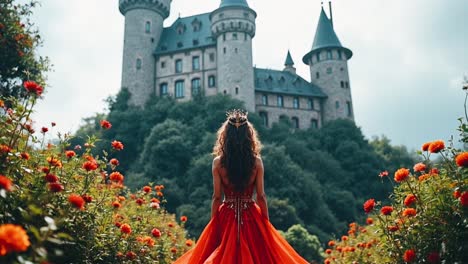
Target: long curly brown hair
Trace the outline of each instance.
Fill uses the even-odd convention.
[[[217,131],[217,139],[213,151],[213,156],[220,156],[221,166],[227,170],[227,175],[230,183],[234,185],[235,190],[241,192],[247,187],[249,180],[255,167],[256,158],[260,156],[261,144],[258,138],[257,132],[251,123],[247,121],[243,125],[236,127],[233,123],[233,117],[228,118]],[[229,122],[231,118],[231,123]]]

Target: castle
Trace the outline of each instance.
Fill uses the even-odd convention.
[[[185,17],[179,17],[170,27],[164,28],[163,23],[170,13],[171,0],[119,0],[119,10],[125,17],[125,24],[122,77],[122,87],[128,89],[131,94],[130,104],[143,105],[151,94],[174,97],[178,101],[186,101],[201,93],[205,95],[228,94],[243,101],[248,111],[258,112],[267,127],[281,118],[288,118],[296,128],[319,127],[325,122],[339,118],[354,119],[347,62],[353,55],[351,50],[342,46],[334,30],[330,3],[330,20],[322,8],[315,36],[311,50],[303,56],[302,61],[310,67],[311,83],[297,75],[291,53],[287,52],[284,70],[261,69],[253,66],[252,49],[252,41],[256,33],[256,12],[250,8],[246,0],[221,0],[220,6],[212,12]]]

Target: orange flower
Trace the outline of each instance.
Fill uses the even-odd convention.
[[[116,208],[120,208],[121,206],[121,205],[118,201],[114,201],[112,204],[113,207]]]
[[[25,160],[29,160],[30,159],[30,155],[28,153],[24,152],[20,154],[21,158]]]
[[[71,158],[75,156],[76,154],[74,151],[70,150],[69,151],[65,151],[65,156],[66,154],[67,158]]]
[[[341,237],[342,241],[347,241],[348,240],[348,236],[343,236]]]
[[[49,183],[55,183],[59,181],[58,177],[56,175],[52,174],[48,174],[45,176],[45,180]]]
[[[2,100],[0,100],[0,108],[4,108],[5,106],[4,101]]]
[[[147,193],[151,192],[152,188],[149,186],[145,186],[142,188],[143,192]]]
[[[100,124],[103,129],[110,129],[112,126],[110,122],[106,120],[102,120],[101,119]]]
[[[333,247],[336,245],[336,242],[332,240],[328,242],[328,246]]]
[[[462,193],[460,197],[460,202],[462,206],[467,207],[468,205],[468,192],[466,191]]]
[[[85,200],[79,195],[75,194],[71,194],[68,199],[71,204],[77,208],[81,210],[84,210]]]
[[[119,151],[124,149],[124,145],[119,141],[114,140],[111,144],[112,148],[114,148],[114,149]]]
[[[163,193],[159,191],[155,194],[158,194],[156,195],[162,197],[163,195]]]
[[[12,184],[11,180],[3,175],[0,175],[0,189],[5,189],[7,191],[11,191],[12,189]]]
[[[161,233],[162,234],[160,230],[156,228],[153,228],[151,232],[153,236],[157,238],[161,237]]]
[[[25,230],[21,226],[12,224],[5,224],[0,226],[0,256],[4,256],[9,253],[14,252],[22,252],[27,250],[30,245],[29,238]]]
[[[367,217],[366,222],[368,225],[373,224],[373,219],[372,218],[368,218]]]
[[[365,213],[367,213],[371,212],[374,208],[375,204],[375,200],[373,199],[368,199],[363,205],[363,206]]]
[[[129,224],[122,224],[120,228],[121,232],[126,234],[130,234],[132,231],[132,230]]]
[[[414,250],[412,249],[408,249],[410,250],[406,250],[404,254],[403,259],[404,261],[410,263],[408,262],[412,262],[416,259],[416,255]]]
[[[455,190],[453,193],[453,197],[456,199],[457,199],[461,196],[461,192],[459,190]]]
[[[417,212],[416,211],[414,208],[406,208],[403,212],[403,216],[415,216]]]
[[[332,252],[332,250],[330,249],[326,249],[325,253],[327,254],[331,254]]]
[[[7,153],[11,152],[11,148],[9,146],[5,145],[0,145],[0,152]]]
[[[381,209],[381,213],[384,215],[390,215],[393,211],[393,207],[391,206],[383,206]]]
[[[64,190],[63,184],[62,186],[60,183],[49,183],[48,186],[50,191],[53,192],[60,192]]]
[[[116,182],[123,182],[124,178],[124,176],[119,172],[112,172],[109,177],[110,180]]]
[[[159,205],[160,201],[160,200],[156,198],[152,198],[151,201],[153,203],[158,203]]]
[[[430,144],[428,149],[430,153],[437,153],[444,149],[445,147],[444,141],[440,140],[436,140],[438,141],[435,141]]]
[[[440,173],[438,169],[436,168],[432,168],[430,172],[430,174],[433,174],[438,175]]]
[[[187,239],[185,244],[187,245],[185,246],[191,247],[193,244],[193,240],[188,239],[188,241]]]
[[[428,143],[424,143],[422,146],[422,151],[428,151],[429,147],[431,143],[432,142],[426,142]]]
[[[96,170],[98,167],[98,165],[96,161],[94,160],[89,161],[89,160],[85,162],[82,166],[82,168],[89,172],[90,171]]]
[[[423,163],[418,163],[414,165],[413,170],[416,172],[424,172],[426,169],[426,165]]]
[[[186,222],[187,220],[187,216],[181,216],[180,219],[181,222]]]
[[[460,167],[468,167],[468,152],[464,152],[460,154],[456,157],[456,164]]]
[[[124,201],[127,199],[123,196],[118,196],[118,200],[120,201]]]
[[[173,228],[175,226],[174,223],[170,222],[168,224],[169,227]]]
[[[110,164],[116,166],[120,165],[119,164],[119,161],[116,159],[114,158],[110,160]]]
[[[331,264],[331,259],[328,258],[324,260],[324,264]]]
[[[404,168],[401,168],[395,172],[394,179],[397,182],[401,182],[407,179],[409,175],[410,171],[408,169]]]
[[[405,199],[404,202],[405,206],[409,207],[410,206],[416,201],[416,196],[412,194],[408,194]]]
[[[54,166],[60,168],[62,167],[62,164],[60,160],[54,157],[49,157],[48,156],[47,161],[51,166]]]
[[[432,176],[429,174],[426,174],[419,176],[418,179],[419,182],[422,182],[430,178]]]

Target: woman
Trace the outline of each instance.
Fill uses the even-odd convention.
[[[247,119],[247,113],[240,110],[234,110],[227,113],[227,119],[220,128],[214,150],[215,157],[212,164],[212,170],[214,190],[212,201],[211,220],[202,233],[195,247],[176,260],[173,264],[275,264],[280,263],[291,264],[308,262],[299,256],[280,234],[274,228],[269,221],[267,201],[264,189],[264,172],[263,163],[260,157],[260,144],[255,129]],[[252,200],[254,189],[256,193],[256,201]],[[221,200],[224,193],[224,201]]]

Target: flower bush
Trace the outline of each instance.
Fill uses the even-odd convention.
[[[98,138],[91,138],[82,146],[73,146],[69,145],[70,135],[58,133],[58,139],[53,142],[47,142],[48,134],[52,133],[56,123],[37,129],[30,117],[36,102],[42,95],[43,87],[32,81],[25,81],[24,86],[27,96],[20,100],[13,98],[0,98],[0,263],[170,263],[194,245],[193,240],[187,240],[184,227],[187,218],[183,217],[178,221],[165,210],[164,186],[149,184],[133,194],[124,184],[124,176],[119,171],[119,161],[113,157],[117,151],[124,151],[124,143],[116,140],[100,156],[93,156],[91,152]],[[111,129],[112,125],[103,119],[102,130]]]
[[[406,168],[401,168],[395,171],[393,181],[386,172],[379,175],[382,179],[386,178],[394,184],[394,190],[390,197],[390,202],[383,203],[369,199],[363,205],[363,210],[368,216],[364,224],[350,223],[348,235],[339,240],[329,242],[324,263],[468,263],[468,245],[466,241],[468,237],[468,202],[467,197],[468,153],[456,148],[451,144],[447,148],[444,141],[438,140],[423,145],[420,153],[424,161],[415,165],[412,172]],[[440,155],[438,162],[434,162],[430,159],[430,155]],[[466,126],[462,124],[459,130],[466,136]]]

